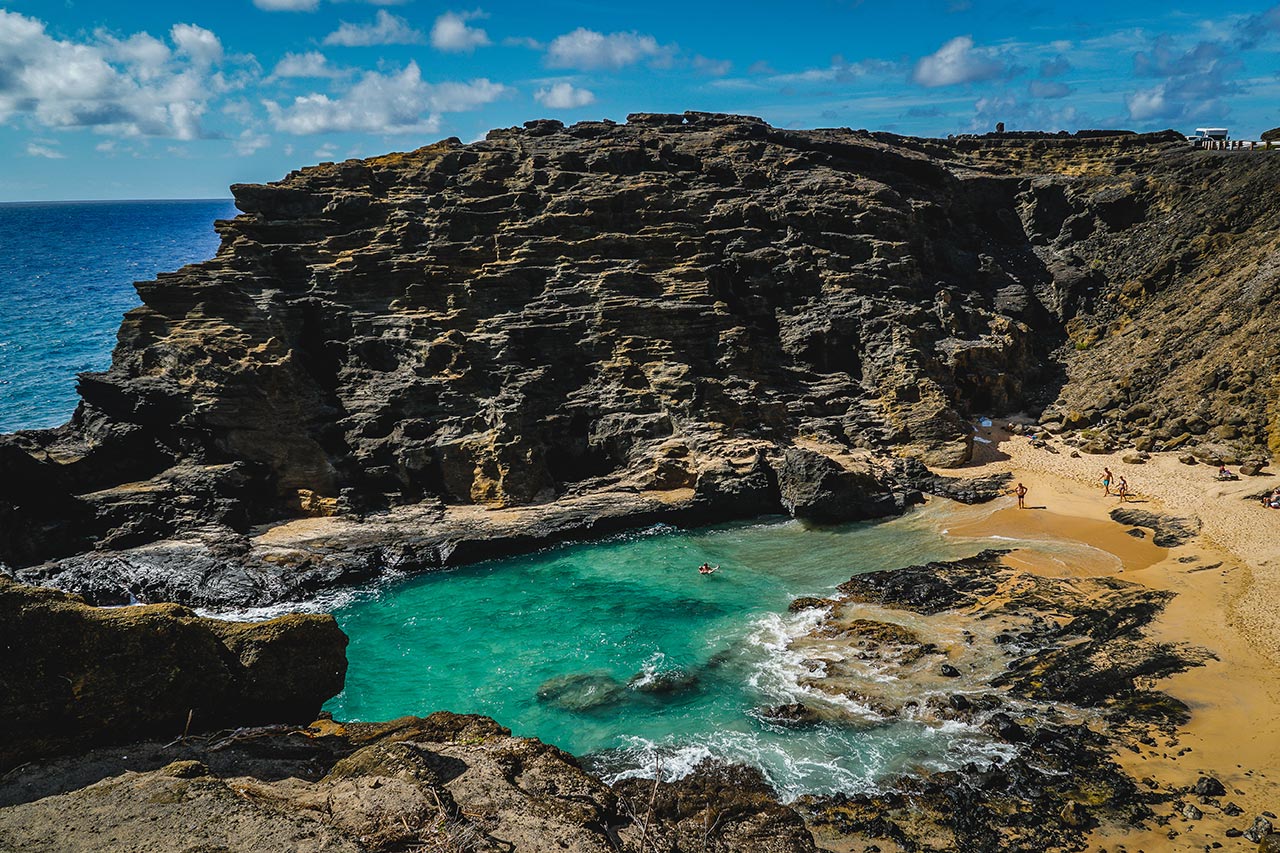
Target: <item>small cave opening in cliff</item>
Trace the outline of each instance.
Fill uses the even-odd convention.
[[[592,435],[594,422],[591,412],[576,411],[567,417],[556,418],[554,424],[547,432],[545,448],[545,464],[558,492],[562,491],[569,485],[608,474],[618,468],[620,460],[625,458],[625,453],[620,456],[604,443],[594,441]]]

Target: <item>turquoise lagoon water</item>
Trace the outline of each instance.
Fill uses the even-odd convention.
[[[940,500],[901,519],[819,531],[782,519],[689,531],[658,527],[601,542],[560,547],[532,555],[422,576],[361,594],[334,612],[351,639],[346,689],[326,706],[338,719],[375,720],[442,710],[487,714],[524,736],[536,736],[581,757],[604,777],[679,775],[707,756],[760,766],[784,796],[865,789],[895,771],[947,768],[998,754],[1002,749],[965,725],[882,719],[849,703],[853,723],[788,729],[761,720],[758,709],[803,699],[830,702],[797,683],[809,670],[786,642],[811,626],[816,613],[788,614],[787,605],[798,595],[827,595],[852,574],[968,555],[991,545],[1018,545],[1069,552],[1075,545],[958,539],[944,533],[958,507]],[[722,567],[705,578],[695,568],[705,561]],[[646,690],[665,680],[672,690]]]

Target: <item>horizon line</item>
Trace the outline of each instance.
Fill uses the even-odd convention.
[[[219,201],[234,202],[234,197],[230,196],[223,197],[158,197],[146,198],[136,197],[72,199],[24,199],[0,200],[0,206],[30,204],[83,204],[106,203],[145,203],[168,202],[210,202]]]

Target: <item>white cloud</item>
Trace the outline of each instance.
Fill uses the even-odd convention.
[[[336,78],[346,75],[345,71],[330,64],[326,56],[316,50],[301,54],[288,53],[278,62],[271,76],[277,78]]]
[[[1152,88],[1138,91],[1126,96],[1126,104],[1130,118],[1141,121],[1164,115],[1169,111],[1164,84]]]
[[[913,72],[913,80],[918,84],[929,88],[989,80],[1001,76],[1005,70],[1005,65],[991,49],[976,48],[971,36],[960,36],[950,40],[934,53],[919,60]]]
[[[403,71],[388,73],[366,72],[355,85],[339,97],[316,93],[298,97],[290,104],[282,106],[272,101],[263,102],[276,130],[297,134],[352,131],[380,133],[434,133],[439,129],[441,113],[463,111],[478,108],[510,93],[509,87],[482,78],[465,83],[449,82],[434,84],[423,81],[417,63],[411,62]]]
[[[95,35],[103,45],[105,57],[110,61],[123,63],[131,68],[143,79],[150,79],[159,75],[173,55],[168,46],[148,33],[139,33],[122,40],[100,30]]]
[[[37,140],[29,143],[26,147],[26,152],[28,156],[48,159],[65,159],[67,156],[53,146],[54,144],[44,140]]]
[[[545,49],[545,45],[536,39],[524,36],[516,37],[504,37],[502,44],[509,47],[521,47],[541,51]]]
[[[314,11],[318,5],[318,0],[253,0],[255,7],[267,11]]]
[[[882,74],[901,73],[901,65],[880,60],[870,59],[852,63],[845,61],[843,57],[835,56],[829,66],[825,67],[808,69],[798,72],[775,74],[768,78],[769,83],[784,87],[784,91],[794,87],[818,84],[836,83],[847,84],[869,75]]]
[[[1030,81],[1028,88],[1029,94],[1034,97],[1052,99],[1065,97],[1073,92],[1073,88],[1059,81],[1051,80],[1037,80]]]
[[[693,57],[693,66],[698,72],[711,76],[723,76],[729,73],[732,69],[732,62],[728,60],[716,60],[700,55]]]
[[[270,138],[250,128],[246,128],[236,140],[233,146],[236,153],[241,156],[250,156],[270,144]]]
[[[322,43],[326,45],[334,45],[352,47],[405,44],[418,44],[423,42],[423,34],[413,28],[405,19],[380,9],[372,23],[362,25],[342,22],[337,30],[327,36]]]
[[[223,55],[223,47],[218,37],[212,32],[196,25],[188,24],[175,24],[171,30],[171,38],[179,53],[188,57],[195,63],[207,66],[221,62]]]
[[[654,37],[633,32],[604,34],[584,28],[579,28],[571,32],[557,37],[547,47],[546,62],[553,67],[566,67],[586,70],[605,69],[618,69],[646,59],[669,60],[674,51],[672,47],[660,45]]]
[[[429,87],[431,108],[443,112],[456,112],[472,110],[510,94],[515,91],[504,85],[492,82],[485,78],[480,78],[467,83],[447,82],[436,84],[424,84]]]
[[[594,93],[587,89],[577,88],[566,82],[560,82],[548,87],[540,89],[534,95],[536,100],[544,106],[554,109],[571,109],[583,107],[594,103],[596,99]]]
[[[223,62],[222,44],[215,34],[195,25],[178,24],[170,32],[173,49],[146,33],[119,39],[99,32],[87,42],[56,39],[47,33],[43,21],[0,9],[0,123],[14,115],[26,115],[36,125],[60,128],[89,127],[120,136],[161,136],[187,140],[209,136],[200,123],[209,101],[237,86],[214,68]]]
[[[469,26],[467,21],[486,16],[480,11],[462,13],[446,12],[437,18],[431,31],[430,38],[432,46],[439,50],[449,52],[469,52],[479,47],[491,44],[488,34],[482,29]]]

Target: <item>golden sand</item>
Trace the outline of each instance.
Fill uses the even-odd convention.
[[[1007,471],[1029,487],[1025,510],[1017,510],[1013,497],[1001,498],[1003,506],[983,520],[951,530],[962,535],[994,534],[1084,542],[1119,559],[1081,566],[1064,573],[1094,574],[1110,565],[1122,579],[1177,593],[1149,633],[1156,640],[1206,647],[1215,656],[1205,665],[1160,681],[1157,686],[1190,706],[1192,718],[1174,740],[1159,739],[1155,747],[1140,745],[1137,753],[1121,750],[1117,759],[1138,779],[1149,778],[1162,785],[1192,786],[1200,775],[1215,775],[1229,790],[1222,803],[1235,802],[1245,813],[1233,819],[1206,805],[1198,822],[1176,817],[1170,825],[1144,832],[1099,830],[1089,849],[1200,850],[1218,840],[1229,849],[1251,849],[1253,845],[1223,837],[1227,827],[1247,828],[1257,814],[1280,807],[1280,591],[1280,514],[1244,497],[1274,487],[1280,478],[1257,477],[1219,483],[1210,465],[1185,466],[1172,454],[1156,454],[1143,466],[1123,463],[1118,454],[1071,457],[1071,448],[1057,444],[1058,454],[1032,447],[1029,440],[995,427],[979,431],[991,444],[979,443],[974,464],[961,471],[940,473],[974,476]],[[1136,539],[1107,515],[1120,501],[1104,496],[1100,481],[1104,465],[1126,479],[1136,496],[1133,508],[1180,516],[1196,516],[1204,523],[1202,536],[1172,550],[1155,547],[1148,538]],[[1064,567],[1031,556],[1022,558],[1020,567],[1061,576]],[[1199,805],[1193,793],[1184,801]]]

